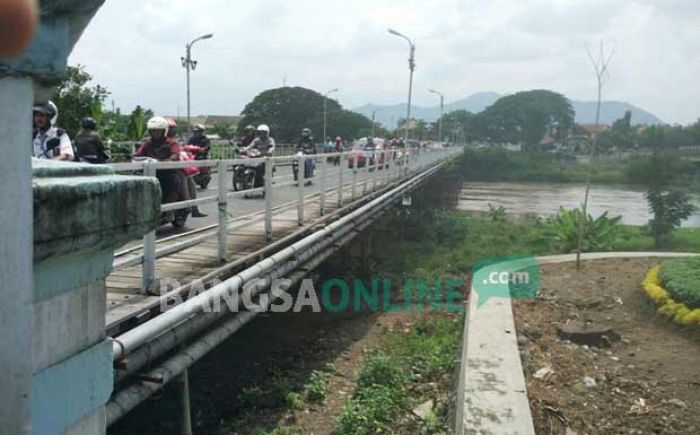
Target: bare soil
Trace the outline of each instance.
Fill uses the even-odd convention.
[[[575,269],[575,264],[543,265],[542,270],[542,291],[536,299],[514,302],[518,338],[536,432],[541,434],[700,434],[700,331],[677,326],[656,313],[655,307],[641,288],[641,283],[649,269],[659,263],[659,259],[586,261],[579,273]],[[608,326],[622,338],[606,349],[580,345],[558,339],[556,327],[568,321],[582,321],[591,325]]]

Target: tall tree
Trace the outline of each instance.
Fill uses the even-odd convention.
[[[519,143],[526,145],[526,149],[533,150],[547,132],[559,136],[563,139],[574,123],[574,110],[569,100],[561,94],[546,90],[532,90],[518,93],[501,98],[482,112],[476,115],[473,120],[474,132],[481,138],[489,141]]]
[[[80,120],[84,117],[90,116],[94,117],[101,118],[102,109],[102,105],[104,101],[109,94],[108,90],[98,84],[91,85],[92,76],[86,72],[83,66],[79,65],[75,67],[69,66],[65,77],[59,84],[52,96],[51,99],[57,106],[59,110],[59,115],[58,124],[68,132],[71,136],[75,136],[80,128]]]
[[[239,134],[245,126],[249,124],[256,125],[264,123],[269,125],[273,137],[282,142],[292,142],[298,139],[301,129],[306,127],[311,129],[318,141],[322,140],[321,136],[323,128],[323,95],[315,91],[301,87],[283,87],[264,91],[256,96],[251,102],[246,105],[242,113],[243,117],[239,124]],[[329,136],[341,136],[347,138],[358,137],[362,130],[371,131],[372,124],[370,120],[364,116],[344,109],[336,100],[328,99],[327,104],[327,131]]]

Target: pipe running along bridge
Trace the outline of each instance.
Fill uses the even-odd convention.
[[[107,424],[115,422],[173,379],[186,377],[187,368],[252,319],[258,311],[231,311],[224,301],[241,300],[244,287],[248,298],[265,295],[260,305],[271,304],[277,297],[270,295],[272,280],[284,278],[293,284],[347,243],[405,195],[431,178],[447,160],[461,152],[460,148],[409,148],[405,150],[378,150],[359,168],[356,151],[317,155],[315,175],[312,180],[304,180],[304,156],[289,156],[211,161],[112,164],[113,171],[152,176],[158,171],[194,166],[212,168],[213,185],[197,199],[161,205],[161,211],[172,211],[197,205],[216,204],[217,222],[170,236],[157,234],[155,228],[145,235],[142,244],[130,243],[114,254],[113,269],[106,279],[106,333],[111,342],[114,367],[114,391],[106,406]],[[264,187],[238,192],[231,190],[232,169],[235,165],[265,163]],[[294,180],[290,164],[295,158],[299,164],[299,182]],[[340,165],[328,163],[330,157],[339,157]],[[204,312],[213,304],[221,309],[216,312]]]

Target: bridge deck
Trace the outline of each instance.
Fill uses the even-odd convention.
[[[115,270],[107,277],[107,306],[106,325],[107,331],[114,331],[125,322],[149,313],[153,309],[159,307],[163,296],[146,295],[142,291],[142,266],[138,265]],[[222,266],[218,259],[218,249],[217,234],[214,230],[210,238],[199,244],[156,260],[156,276],[159,281],[165,278],[177,281],[181,286],[203,278],[208,274],[215,274]],[[249,215],[234,220],[229,224],[228,239],[228,262],[233,265],[260,250],[270,243],[266,239],[264,221]],[[304,204],[305,227],[298,226],[298,214],[296,205],[273,214],[272,223],[272,241],[278,240],[302,228],[315,225],[320,217],[320,200],[317,194],[307,195]],[[337,190],[326,191],[325,214],[329,214],[337,209]],[[346,186],[343,191],[344,207],[351,199],[351,188]],[[157,245],[159,247],[168,246],[168,242]],[[244,223],[250,223],[243,228],[239,227]]]

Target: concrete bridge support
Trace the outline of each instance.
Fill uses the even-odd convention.
[[[104,278],[111,268],[113,248],[154,228],[159,211],[159,187],[154,179],[115,177],[110,168],[31,160],[32,103],[37,99],[45,99],[51,94],[51,86],[65,73],[67,56],[103,0],[42,0],[39,5],[40,24],[30,46],[16,58],[0,61],[0,145],[3,154],[0,170],[7,182],[0,185],[0,227],[4,233],[0,240],[0,323],[2,330],[0,337],[0,432],[10,434],[104,434],[106,423],[104,406],[112,390],[112,344],[104,337],[105,299]]]
[[[99,434],[105,432],[106,420],[104,405],[111,395],[113,382],[112,359],[112,342],[105,337],[105,317],[106,303],[105,278],[112,268],[114,249],[131,239],[138,237],[155,228],[159,213],[160,188],[154,178],[115,176],[109,167],[46,161],[33,161],[33,279],[29,302],[30,324],[26,331],[31,345],[31,434]]]

